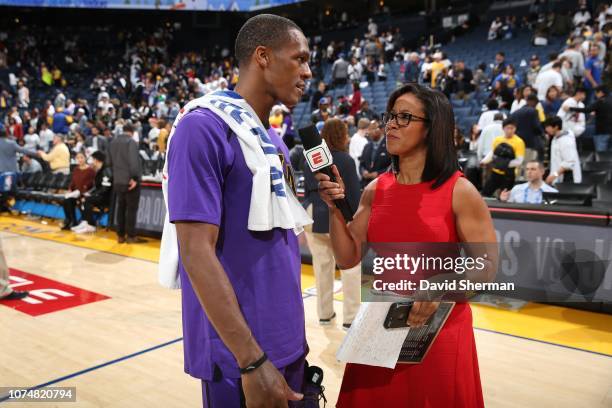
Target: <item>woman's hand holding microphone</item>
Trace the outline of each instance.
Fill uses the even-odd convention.
[[[331,209],[336,209],[336,206],[332,200],[345,199],[345,186],[336,166],[337,165],[332,165],[332,171],[336,179],[336,182],[332,182],[329,176],[320,172],[313,174],[318,182],[318,189],[320,197],[327,205]]]

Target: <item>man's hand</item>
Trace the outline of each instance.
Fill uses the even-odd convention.
[[[546,183],[550,185],[553,184],[557,177],[556,175],[552,174],[546,178]]]
[[[505,190],[501,191],[499,198],[500,200],[506,202],[508,201],[510,196],[510,191],[507,189],[503,189]]]
[[[128,187],[128,191],[130,191],[137,187],[138,184],[136,180],[132,179],[130,179]]]
[[[408,325],[412,328],[418,328],[423,326],[428,320],[432,314],[436,312],[439,306],[440,302],[420,301],[416,301],[413,305],[409,314],[408,319]]]
[[[294,401],[298,401],[302,399],[304,395],[294,391],[290,388],[281,374],[270,361],[266,361],[262,366],[249,373],[241,375],[242,386],[246,401],[247,408],[287,408],[289,400]]]

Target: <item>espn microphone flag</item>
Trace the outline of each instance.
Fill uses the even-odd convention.
[[[298,131],[304,147],[304,155],[309,167],[312,172],[320,172],[329,176],[332,182],[336,182],[336,179],[331,169],[333,162],[333,157],[326,143],[321,137],[316,127],[313,125],[301,129]],[[353,221],[353,213],[346,199],[338,199],[333,202],[341,212],[346,222]]]

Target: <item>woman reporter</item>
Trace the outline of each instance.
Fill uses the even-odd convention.
[[[414,84],[407,84],[390,95],[384,118],[388,152],[392,155],[392,170],[382,174],[365,188],[353,221],[346,226],[341,214],[334,206],[332,200],[344,197],[344,183],[335,167],[336,184],[323,174],[317,174],[320,196],[328,206],[330,214],[330,234],[336,260],[341,268],[349,268],[360,262],[362,243],[405,243],[450,242],[495,243],[495,235],[491,218],[487,206],[474,186],[461,176],[453,143],[454,119],[450,103],[442,93]],[[419,364],[398,364],[394,370],[357,364],[347,364],[337,406],[342,407],[400,406],[431,407],[483,407],[483,402],[472,323],[471,310],[467,303],[457,303],[425,359]],[[438,302],[415,301],[408,318],[410,327],[420,327],[437,310]],[[496,264],[496,254],[492,254],[487,270]]]

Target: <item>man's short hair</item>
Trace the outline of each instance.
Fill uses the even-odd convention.
[[[503,121],[505,117],[505,115],[501,112],[499,112],[495,114],[493,118],[494,121]]]
[[[579,87],[575,89],[574,95],[578,94],[579,93],[580,93],[586,94],[586,89],[582,87]]]
[[[536,94],[531,94],[527,96],[526,100],[529,104],[530,103],[534,104],[534,106],[538,104],[539,102],[539,100]]]
[[[498,55],[504,57],[505,57],[505,53],[502,51],[498,51],[496,55]]]
[[[557,62],[553,63],[552,68],[555,69],[561,69],[562,65],[560,61],[555,61]]]
[[[562,129],[563,125],[562,119],[560,117],[556,116],[552,116],[545,120],[544,127],[557,127],[558,129]]]
[[[130,123],[125,123],[127,124],[123,125],[123,133],[133,133],[134,131],[134,126]]]
[[[604,85],[601,85],[595,88],[595,90],[596,93],[602,93],[607,96],[609,92],[608,87]]]
[[[527,165],[532,163],[536,163],[537,164],[539,169],[542,170],[546,169],[545,168],[543,162],[538,160],[530,160],[525,164]]]
[[[367,129],[369,126],[370,122],[371,121],[366,118],[361,118],[358,122],[358,126],[357,126],[359,130]]]
[[[103,163],[105,162],[106,156],[103,152],[99,151],[96,151],[91,154],[92,158]]]
[[[486,105],[489,110],[494,110],[498,109],[499,105],[498,101],[496,99],[492,98],[487,101]]]
[[[255,50],[259,46],[263,46],[274,49],[280,47],[288,38],[288,32],[293,29],[303,32],[296,23],[289,19],[280,16],[269,14],[261,14],[253,17],[246,21],[239,31],[235,43],[235,56],[239,66],[247,65],[250,58]]]
[[[509,117],[510,118],[505,119],[502,124],[502,127],[507,127],[505,126],[511,125],[515,127],[517,126],[516,123],[516,122],[513,118]]]

